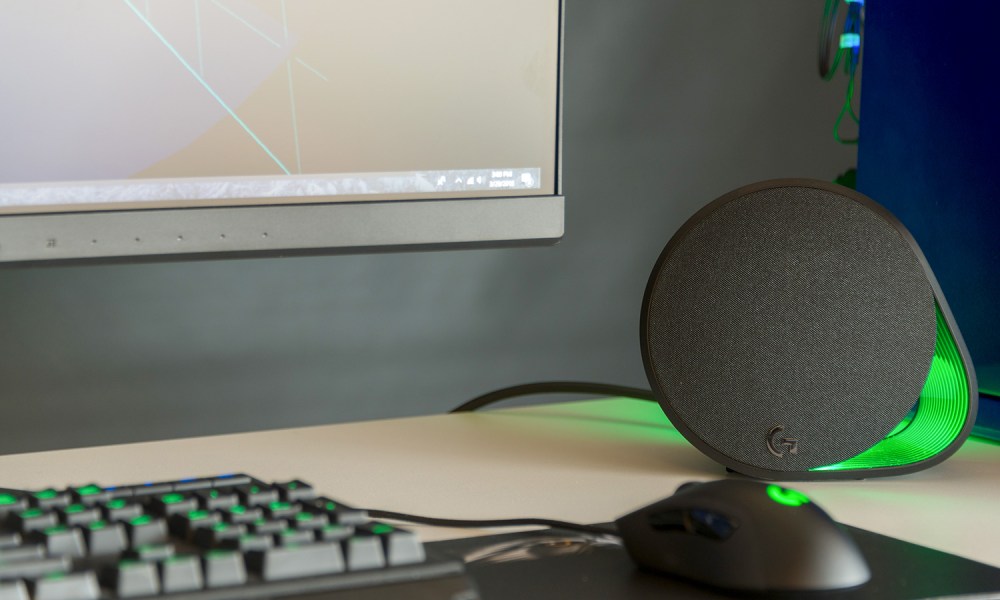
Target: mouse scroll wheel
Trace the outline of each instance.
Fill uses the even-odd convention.
[[[686,512],[689,518],[690,526],[693,532],[702,536],[717,540],[723,540],[727,539],[734,533],[738,526],[737,522],[722,513],[699,509],[693,509]]]
[[[659,531],[666,531],[692,534],[714,540],[724,540],[729,538],[739,526],[736,521],[721,513],[702,509],[678,509],[658,512],[650,515],[649,520],[651,527]]]

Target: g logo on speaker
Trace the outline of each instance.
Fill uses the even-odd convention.
[[[784,426],[780,425],[776,425],[769,430],[766,437],[766,443],[769,451],[775,456],[782,459],[787,453],[793,455],[798,454],[798,440],[794,438],[782,437],[780,434],[784,432]]]

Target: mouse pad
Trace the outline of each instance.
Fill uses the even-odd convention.
[[[735,598],[748,596],[642,571],[636,568],[616,539],[592,537],[559,530],[540,531],[433,542],[427,546],[464,560],[483,600],[572,598],[582,600],[616,598],[626,599],[681,598],[688,599]],[[854,590],[805,594],[782,594],[780,598],[865,599],[918,599],[957,596],[1000,597],[1000,569],[921,546],[853,527],[843,526],[854,538],[867,558],[873,574],[868,584]]]

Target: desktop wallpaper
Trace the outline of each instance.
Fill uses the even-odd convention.
[[[704,204],[741,185],[769,178],[806,176],[830,181],[855,164],[855,148],[835,143],[831,130],[843,100],[844,85],[822,81],[817,72],[816,53],[822,1],[778,0],[757,3],[686,0],[570,0],[566,8],[563,124],[566,237],[554,247],[146,264],[0,269],[0,411],[0,453],[444,412],[475,395],[504,386],[541,380],[572,379],[646,386],[638,340],[640,302],[652,264],[675,229]]]
[[[525,194],[552,194],[555,188],[555,124],[558,117],[557,72],[559,12],[556,0],[484,0],[456,3],[445,0],[338,0],[120,0],[91,3],[55,0],[46,3],[20,2],[4,7],[0,27],[0,52],[20,57],[0,64],[0,114],[7,115],[0,140],[0,210],[84,203],[136,206],[206,203],[218,199],[333,196],[346,200],[395,198],[420,192],[465,191],[469,188],[428,174],[428,182],[412,176],[416,172],[533,168]],[[476,189],[485,196],[507,193],[480,185]],[[184,178],[163,191],[166,178]]]

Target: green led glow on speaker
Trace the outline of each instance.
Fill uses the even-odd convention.
[[[850,470],[904,466],[931,458],[949,446],[960,435],[968,415],[969,401],[968,381],[960,353],[940,311],[936,306],[936,324],[937,334],[935,348],[928,376],[918,401],[915,413],[909,421],[905,421],[884,439],[871,448],[855,457],[839,463],[810,469],[814,471]]]

